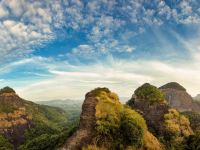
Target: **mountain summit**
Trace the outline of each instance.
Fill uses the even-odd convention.
[[[195,102],[191,96],[191,95],[188,94],[186,90],[183,86],[176,82],[171,82],[164,85],[159,88],[165,95],[165,98],[170,106],[175,108],[179,110],[180,111],[190,111],[194,110],[195,111],[200,112],[200,105],[196,102]]]
[[[27,101],[19,97],[13,89],[9,87],[6,87],[0,90],[0,136],[4,137],[6,139],[12,144],[14,149],[16,149],[27,140],[29,135],[32,136],[32,132],[37,136],[41,135],[46,130],[50,130],[47,132],[52,132],[55,130],[59,129],[59,125],[62,124],[66,124],[67,120],[67,114],[61,109],[33,103],[34,102]]]
[[[84,102],[82,108],[82,112],[80,118],[80,123],[79,127],[69,139],[67,139],[66,143],[62,150],[99,150],[103,149],[107,150],[126,149],[138,149],[159,150],[163,150],[162,146],[156,137],[151,134],[148,129],[145,121],[143,117],[137,112],[128,107],[121,104],[118,96],[107,88],[97,88],[86,94]]]
[[[172,82],[168,83],[160,87],[160,89],[174,89],[182,91],[186,91],[186,90],[183,86],[176,82]]]

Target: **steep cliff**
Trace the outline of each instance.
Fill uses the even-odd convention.
[[[65,145],[63,149],[64,150],[76,150],[80,149],[90,143],[93,137],[94,137],[96,121],[96,117],[95,116],[97,99],[91,94],[93,93],[89,93],[85,95],[85,100],[82,106],[82,111],[80,119],[80,123],[79,127],[71,137],[67,140]]]
[[[107,150],[114,149],[112,150],[123,149],[141,149],[158,150],[162,150],[163,148],[157,139],[157,138],[152,135],[148,130],[145,121],[140,114],[133,110],[121,104],[117,95],[106,88],[98,88],[86,94],[84,103],[83,103],[81,116],[80,119],[80,123],[79,127],[69,139],[67,139],[66,143],[62,150],[78,150],[82,149],[86,150],[95,149],[102,149]]]
[[[3,89],[0,95],[0,134],[3,134],[15,147],[21,144],[21,142],[25,140],[23,135],[24,135],[25,130],[31,127],[32,125],[32,116],[26,112],[26,108],[24,103],[22,99],[14,92],[3,92]]]
[[[189,120],[175,109],[171,109],[171,108],[165,100],[162,91],[154,86],[147,83],[146,83],[141,86],[134,91],[133,97],[129,100],[127,104],[137,111],[143,116],[147,123],[147,125],[151,132],[155,135],[160,138],[163,138],[163,142],[166,146],[168,149],[172,149],[177,148],[175,146],[181,143],[185,137],[187,137],[193,133],[192,129],[191,129]],[[167,147],[171,145],[174,147]]]
[[[164,85],[160,87],[160,88],[165,95],[165,98],[170,106],[177,109],[182,112],[185,111],[195,111],[200,112],[200,104],[198,102],[194,101],[192,97],[187,92],[185,88],[179,84],[175,82],[171,82]]]
[[[37,126],[38,126],[38,124],[41,126],[45,126],[46,129],[56,129],[59,125],[60,123],[64,123],[63,124],[67,122],[67,116],[63,110],[57,108],[46,106],[39,105],[29,101],[24,100],[18,96],[12,88],[6,87],[0,90],[0,135],[7,139],[13,145],[15,149],[26,141],[25,133],[27,130],[27,133]]]

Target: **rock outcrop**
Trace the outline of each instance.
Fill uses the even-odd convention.
[[[165,135],[168,129],[171,133],[171,127],[173,127],[173,125],[179,126],[180,129],[187,127],[185,132],[185,134],[187,130],[188,135],[192,134],[192,131],[189,125],[189,121],[177,111],[175,109],[171,109],[171,107],[165,99],[164,100],[165,97],[161,91],[161,90],[152,85],[146,83],[141,86],[135,90],[133,97],[129,100],[127,104],[141,113],[146,121],[147,124],[150,131],[159,137],[161,136],[161,137]],[[179,87],[176,83],[176,90],[181,90],[185,91],[183,87]],[[181,124],[179,120],[181,120],[186,124],[185,125]],[[174,119],[176,118],[169,118],[174,115],[178,118]],[[186,136],[182,134],[182,129],[180,133],[181,136]],[[169,84],[165,87],[169,88]],[[166,121],[168,119],[171,121]],[[184,122],[184,119],[187,120]],[[158,98],[161,100],[157,100]],[[164,98],[162,99],[159,98]]]
[[[140,112],[142,114],[146,121],[150,131],[156,134],[157,135],[161,135],[163,131],[163,126],[164,116],[167,112],[168,113],[169,106],[165,103],[157,103],[151,104],[148,102],[144,100],[135,99],[133,107],[134,108]]]
[[[187,92],[185,88],[179,84],[175,82],[170,82],[172,83],[169,83],[160,87],[160,88],[165,95],[165,98],[170,106],[177,109],[182,112],[185,111],[195,111],[200,112],[200,104],[198,102],[194,101],[192,97]]]
[[[8,140],[11,145],[16,149],[20,146],[26,142],[25,134],[27,130],[27,135],[32,131],[28,130],[39,125],[40,124],[43,128],[43,126],[50,129],[54,129],[53,127],[57,125],[54,121],[55,120],[59,123],[64,123],[67,119],[67,114],[62,110],[61,109],[48,106],[40,105],[34,103],[29,101],[27,101],[19,97],[13,89],[9,87],[4,87],[6,88],[0,89],[0,135],[1,135]],[[50,113],[51,117],[47,117]]]
[[[95,115],[96,111],[95,106],[96,108],[97,99],[91,94],[93,93],[87,93],[85,97],[85,100],[82,106],[82,112],[80,118],[80,123],[79,127],[71,137],[67,140],[65,146],[61,149],[64,150],[78,150],[90,143],[94,135],[95,131],[96,119]]]
[[[30,128],[32,124],[32,116],[31,116],[26,113],[26,109],[23,100],[13,91],[15,90],[5,91],[4,92],[5,87],[0,93],[0,134],[2,134],[15,146],[13,147],[17,147],[25,140],[23,135],[24,135],[26,129]]]
[[[148,131],[145,120],[143,118],[140,114],[128,107],[121,104],[117,95],[106,88],[97,88],[87,94],[86,95],[85,100],[82,107],[82,112],[80,118],[80,124],[78,128],[71,137],[68,138],[64,147],[60,150],[78,150],[85,149],[83,150],[95,149],[99,149],[104,148],[102,149],[108,150],[112,149],[114,150],[118,149],[139,148],[143,149],[156,150],[163,150],[162,146],[156,137],[155,137]]]

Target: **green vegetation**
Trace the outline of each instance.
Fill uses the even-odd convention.
[[[15,92],[12,88],[8,87],[5,87],[0,90],[0,94],[7,93],[15,93]]]
[[[176,82],[171,82],[169,83],[168,83],[160,87],[160,89],[166,89],[170,88],[179,90],[186,91],[186,89],[178,83]]]
[[[146,83],[144,84],[138,88],[136,89],[134,93],[137,99],[145,100],[150,102],[151,104],[157,102],[163,102],[164,100],[164,94],[156,87],[148,83]]]
[[[197,130],[194,135],[190,135],[185,141],[185,148],[183,149],[188,150],[200,150],[200,130]]]
[[[32,120],[36,123],[44,124],[49,127],[56,130],[60,130],[68,124],[68,117],[67,113],[63,110],[59,108],[55,107],[48,106],[44,105],[39,105],[32,102],[27,101],[23,102],[25,103],[27,112],[29,114],[32,116]]]
[[[188,118],[190,122],[190,124],[192,128],[194,131],[200,129],[200,113],[199,113],[192,111],[188,111],[181,113]]]
[[[50,101],[44,101],[36,102],[39,104],[51,106],[56,107],[63,109],[66,113],[68,117],[67,118],[69,122],[73,122],[77,120],[78,120],[81,113],[81,109],[83,101],[75,100],[54,100]]]
[[[27,131],[26,134],[26,142],[22,145],[20,146],[19,150],[54,150],[62,146],[66,140],[72,133],[76,128],[77,124],[73,125],[75,126],[71,126],[66,129],[59,132],[54,130],[49,129],[45,129],[45,127],[40,127],[35,129],[31,129],[31,131]]]
[[[148,150],[150,145],[155,148],[155,147],[150,144],[148,145],[149,138],[147,141],[145,138],[145,134],[148,132],[145,120],[143,118],[140,114],[135,111],[131,109],[127,106],[123,106],[119,101],[119,100],[118,96],[114,93],[110,92],[110,90],[106,88],[97,88],[90,93],[97,98],[96,113],[97,122],[96,131],[96,135],[94,143],[98,145],[98,147],[94,145],[88,146],[87,150],[94,148],[94,150],[103,149],[129,149],[131,150],[144,147],[146,146]]]
[[[77,124],[78,122],[78,117],[75,118],[71,120],[68,120],[68,117],[72,117],[68,115],[69,113],[66,112],[60,108],[49,106],[36,104],[32,102],[24,100],[15,95],[10,98],[5,95],[4,96],[0,102],[0,113],[10,113],[15,111],[15,110],[23,114],[21,117],[25,116],[31,120],[26,121],[29,124],[30,128],[25,129],[22,126],[22,130],[26,130],[24,135],[18,135],[18,137],[14,137],[14,136],[8,134],[11,143],[15,143],[16,138],[20,140],[19,143],[21,142],[22,144],[20,147],[21,150],[26,150],[33,149],[37,150],[44,149],[50,149],[48,150],[54,149],[60,146],[64,143],[66,139],[71,133]],[[3,141],[6,144],[2,144],[6,146],[7,146],[5,139],[2,138],[4,137],[0,137],[0,150],[4,148],[1,145]],[[6,87],[2,91],[5,93],[13,92],[14,90],[11,89]],[[12,126],[14,134],[18,129],[13,127]],[[21,128],[19,125],[19,129],[21,130]],[[5,148],[7,150],[8,149],[10,148]],[[16,150],[16,146],[14,147]],[[18,118],[21,119],[23,118]]]
[[[16,111],[16,107],[15,107],[12,105],[4,103],[5,104],[0,104],[0,112],[9,113],[14,112],[15,109]]]
[[[121,116],[121,120],[120,131],[122,136],[123,144],[125,145],[137,147],[141,147],[143,145],[144,141],[144,133],[146,132],[147,128],[145,121],[142,117],[142,116],[138,114],[138,113],[133,110],[129,108],[125,108],[122,112]]]
[[[63,145],[68,136],[72,134],[71,133],[75,128],[77,126],[78,122],[77,120],[73,122],[69,122],[66,117],[68,117],[66,112],[59,108],[42,105],[35,104],[31,102],[27,102],[27,107],[29,115],[30,114],[32,114],[32,118],[34,123],[34,128],[29,128],[31,129],[26,130],[25,137],[26,140],[24,144],[20,146],[20,150],[37,150],[44,149],[53,150]]]
[[[181,115],[178,111],[174,109],[170,109],[168,114],[165,114],[164,119],[165,119],[164,122],[164,126],[166,130],[168,135],[170,135],[170,138],[176,138],[182,136],[186,137],[192,134],[193,133],[190,127],[190,123],[188,119],[183,115]]]
[[[190,127],[190,123],[188,119],[183,115],[181,115],[178,111],[174,109],[170,109],[169,112],[170,113],[165,114],[164,119],[164,137],[163,141],[164,143],[167,147],[167,149],[183,149],[183,142],[184,138],[185,138],[193,134],[193,132],[191,128]]]
[[[2,135],[0,135],[0,150],[13,150],[13,148],[12,144],[10,144],[8,140]]]

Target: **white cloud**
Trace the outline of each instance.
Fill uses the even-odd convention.
[[[0,5],[0,18],[6,17],[8,14],[8,10],[4,8],[4,7]]]
[[[193,64],[171,64],[158,61],[149,61],[141,60],[136,61],[126,60],[111,59],[104,63],[100,63],[88,66],[84,65],[71,67],[69,72],[68,66],[60,64],[60,69],[56,68],[48,70],[53,76],[52,78],[41,80],[32,84],[27,85],[22,87],[18,87],[17,90],[24,98],[32,100],[44,100],[57,98],[64,99],[70,98],[77,99],[83,99],[85,93],[96,87],[107,87],[116,92],[121,96],[130,97],[136,88],[145,82],[149,82],[157,86],[160,86],[168,82],[174,81],[178,82],[184,86],[188,91],[190,93],[194,95],[198,93],[200,90],[198,85],[200,84],[200,77],[197,75],[200,74],[200,70]]]
[[[183,15],[187,15],[192,13],[192,8],[189,3],[190,2],[185,1],[181,1],[180,3],[180,7]]]
[[[26,56],[32,52],[34,47],[41,46],[42,42],[50,41],[55,37],[54,33],[53,28],[59,28],[63,22],[62,14],[63,14],[61,7],[61,1],[55,1],[57,2],[49,1],[44,2],[42,1],[34,1],[12,0],[2,0],[0,4],[0,17],[4,18],[0,22],[0,38],[1,42],[0,47],[0,54],[1,58],[4,57],[4,60],[10,60],[22,58]],[[0,63],[4,62],[2,59]]]
[[[40,1],[8,0],[2,0],[0,3],[0,38],[1,42],[0,49],[0,57],[4,56],[8,60],[12,60],[15,58],[19,58],[24,57],[31,53],[35,47],[41,46],[45,42],[51,41],[56,38],[57,34],[54,29],[71,29],[77,32],[83,32],[88,35],[87,37],[90,43],[97,46],[99,45],[98,49],[102,49],[102,52],[105,52],[107,48],[104,39],[116,40],[117,32],[129,26],[137,26],[134,30],[139,34],[145,31],[140,32],[140,29],[144,29],[145,25],[154,26],[159,26],[169,21],[174,21],[183,24],[200,24],[199,8],[197,1],[182,1],[174,3],[170,6],[164,1],[160,1],[154,0],[152,3],[156,4],[153,8],[147,7],[152,2],[138,0],[132,1],[101,0],[97,1],[93,0],[89,2],[84,3],[81,1],[75,0],[65,1],[59,0],[55,1],[49,0]],[[118,42],[120,44],[120,38]]]

